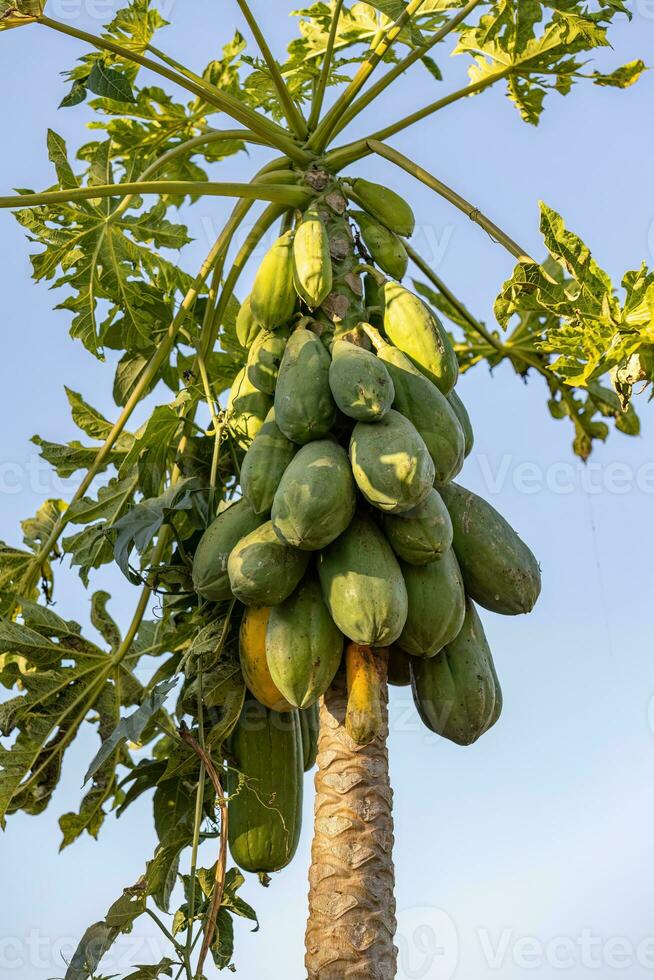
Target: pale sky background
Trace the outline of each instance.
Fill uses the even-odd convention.
[[[654,723],[652,651],[652,506],[654,499],[653,412],[642,397],[643,436],[633,440],[614,432],[585,469],[571,454],[571,426],[549,418],[542,381],[522,382],[506,365],[492,377],[483,366],[464,378],[458,389],[469,406],[478,441],[461,480],[493,502],[525,537],[543,565],[544,594],[533,616],[513,620],[483,613],[505,693],[505,710],[499,725],[473,748],[460,749],[422,730],[405,690],[393,692],[390,750],[395,799],[399,977],[426,980],[511,980],[618,975],[638,980],[654,973]],[[391,142],[476,203],[534,255],[542,255],[536,202],[541,198],[561,212],[615,279],[644,260],[654,264],[653,75],[624,93],[583,85],[565,99],[550,95],[540,128],[527,127],[499,90],[451,108]],[[58,818],[79,801],[81,776],[96,748],[91,732],[69,751],[60,788],[47,812],[39,818],[12,817],[1,841],[0,975],[10,980],[43,980],[64,975],[61,956],[141,872],[154,844],[149,801],[145,798],[118,821],[109,816],[98,843],[87,837],[58,856]],[[68,338],[69,314],[50,310],[57,298],[29,281],[28,242],[8,211],[0,214],[0,305],[6,340],[0,403],[4,421],[0,461],[0,539],[19,543],[18,520],[33,514],[44,496],[71,496],[73,481],[62,486],[39,463],[29,439],[36,432],[57,442],[76,437],[62,385],[78,390],[110,418],[117,414],[111,398],[112,372]],[[18,186],[45,187],[51,182],[44,132],[51,125],[75,146],[84,141],[88,108],[56,111],[65,90],[58,76],[86,49],[73,41],[32,26],[0,37],[3,151],[0,155],[0,194]],[[412,201],[420,222],[415,244],[476,313],[492,322],[492,302],[513,264],[509,255],[447,204],[384,162],[372,160],[355,172],[392,184]],[[306,824],[297,858],[265,891],[250,880],[244,894],[260,912],[261,932],[237,925],[238,975],[251,980],[270,974],[301,980],[313,782],[306,777]],[[200,69],[241,23],[235,4],[168,0],[162,7],[176,26],[160,35],[160,46]],[[600,52],[598,63],[607,69],[637,57],[654,63],[654,3],[636,0],[632,25],[622,21],[612,34],[615,51]],[[436,83],[419,67],[385,101],[368,112],[370,131],[435,97]],[[166,951],[152,923],[144,917],[106,962],[104,973],[126,975],[134,963],[152,962]],[[213,198],[184,214],[196,240],[182,259],[188,270],[197,268],[228,206]],[[115,6],[100,0],[58,0],[49,14],[97,32]],[[88,599],[76,576],[61,570],[57,587],[57,613],[86,622]],[[263,25],[277,52],[291,36],[290,3],[259,3]],[[101,573],[91,583],[113,591],[112,612],[125,623],[137,596],[118,574]],[[222,179],[242,179],[257,166],[243,155],[222,164]],[[464,59],[444,64],[443,94],[463,81]]]

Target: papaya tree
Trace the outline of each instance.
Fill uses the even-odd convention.
[[[505,91],[525,124],[537,125],[552,93],[572,97],[580,84],[628,89],[646,70],[639,60],[602,72],[588,67],[592,51],[609,46],[613,23],[630,15],[627,3],[538,0],[330,0],[300,12],[300,32],[284,56],[273,54],[249,0],[235,0],[240,27],[206,67],[183,65],[158,46],[169,25],[151,0],[130,0],[97,36],[51,17],[43,0],[0,0],[0,30],[55,31],[79,42],[80,58],[67,73],[61,109],[88,104],[92,137],[72,154],[55,130],[46,137],[53,185],[0,197],[33,243],[33,279],[56,288],[75,337],[95,359],[115,351],[115,418],[107,419],[78,392],[67,389],[71,413],[84,438],[62,445],[34,437],[41,455],[58,475],[79,478],[71,500],[48,499],[22,523],[22,540],[0,544],[0,679],[8,694],[0,710],[0,823],[17,811],[37,816],[50,804],[67,750],[89,722],[100,738],[78,809],[61,816],[62,846],[100,832],[105,819],[151,793],[158,847],[100,921],[89,926],[68,966],[66,980],[93,978],[114,941],[147,913],[170,942],[170,956],[129,976],[201,978],[233,964],[233,917],[257,918],[239,893],[246,872],[267,879],[293,860],[300,833],[304,774],[318,762],[305,966],[309,978],[391,978],[396,975],[392,798],[386,749],[388,684],[411,685],[417,713],[428,729],[462,746],[475,743],[501,717],[502,691],[478,609],[511,616],[531,612],[542,588],[539,564],[525,543],[491,505],[456,482],[474,443],[472,423],[455,386],[461,373],[507,361],[519,375],[541,377],[550,413],[572,425],[575,452],[585,460],[613,426],[632,436],[640,430],[631,395],[654,381],[654,270],[627,270],[618,290],[557,212],[540,205],[545,259],[531,257],[493,215],[392,146],[393,137],[436,116],[494,88]],[[428,187],[514,257],[515,271],[498,290],[495,327],[482,323],[411,244],[416,219],[410,202],[365,174],[372,156]],[[114,564],[138,592],[132,617],[122,628],[110,615],[106,591],[91,593],[89,619],[101,642],[55,610],[55,563],[63,558],[77,570],[86,589],[98,569]],[[177,213],[218,196],[235,202],[200,268],[188,272],[177,255],[191,240]],[[388,120],[385,95],[410,70],[423,73],[414,105],[405,117]],[[240,182],[219,181],[221,162],[255,149],[263,165]],[[468,82],[445,93],[437,56],[453,53],[468,61]],[[200,868],[200,850],[215,840],[214,863]],[[361,126],[362,111],[378,112],[374,132]]]

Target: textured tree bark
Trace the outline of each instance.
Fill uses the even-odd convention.
[[[383,734],[367,746],[357,746],[344,729],[347,700],[346,680],[341,672],[321,703],[318,766],[316,777],[315,825],[310,875],[309,916],[306,938],[306,969],[309,980],[394,980],[397,967],[397,952],[393,940],[396,925],[394,891],[392,793],[390,785],[386,742],[388,730],[387,687],[384,679]]]

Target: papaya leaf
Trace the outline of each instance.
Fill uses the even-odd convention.
[[[84,777],[84,784],[92,777],[121,743],[127,740],[137,742],[151,718],[157,714],[165,702],[169,693],[176,684],[178,679],[174,678],[158,685],[147,695],[137,711],[121,720],[110,734],[103,742],[101,747],[91,762]]]
[[[177,964],[165,956],[157,965],[152,965],[138,966],[135,972],[128,975],[124,980],[157,980],[162,976],[172,977],[173,967]]]
[[[114,551],[115,560],[127,578],[135,584],[139,584],[141,580],[140,575],[131,568],[129,560],[133,548],[143,556],[163,525],[170,522],[179,512],[192,510],[193,504],[193,495],[203,489],[198,480],[190,477],[170,487],[163,493],[157,497],[144,500],[135,506],[116,522],[113,527]]]
[[[623,3],[600,4],[600,11],[590,12],[586,3],[574,2],[563,4],[537,0],[497,0],[478,22],[461,31],[459,43],[454,53],[469,53],[474,62],[469,72],[471,82],[476,83],[502,76],[507,77],[509,95],[526,122],[537,126],[542,113],[546,94],[551,90],[566,95],[578,78],[589,77],[601,84],[600,77],[583,75],[584,62],[579,56],[596,48],[610,46],[607,30],[612,19],[619,13],[629,16],[629,12]],[[642,71],[635,67],[626,67],[602,78],[614,78],[604,84],[617,84],[636,81]]]
[[[136,919],[146,911],[146,891],[143,881],[131,888],[125,890],[122,895],[110,908],[105,919],[90,926],[85,932],[68,966],[64,980],[92,980],[103,957],[121,933],[129,933]]]

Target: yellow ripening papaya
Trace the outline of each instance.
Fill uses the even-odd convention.
[[[389,651],[385,648],[373,648],[350,642],[346,648],[346,670],[348,695],[345,726],[348,735],[357,745],[366,745],[383,733],[383,678],[386,674]]]
[[[241,668],[245,685],[258,702],[270,709],[280,712],[292,711],[293,707],[284,697],[273,681],[266,658],[266,634],[271,612],[270,607],[247,607],[241,622],[239,638],[239,651]]]
[[[445,396],[451,391],[458,379],[458,363],[456,354],[446,331],[431,309],[416,295],[397,283],[387,282],[383,288],[384,326],[385,333],[393,345],[408,356],[414,364]]]
[[[293,245],[294,279],[295,289],[300,297],[311,310],[320,306],[332,291],[333,275],[328,235],[319,213],[316,209],[309,209],[296,227]]]
[[[295,312],[296,300],[293,269],[293,232],[287,232],[278,239],[265,256],[257,272],[250,297],[252,314],[260,325],[267,330],[275,330],[287,324]]]
[[[415,228],[415,216],[409,204],[394,191],[382,185],[374,183],[362,178],[357,178],[347,182],[347,194],[357,205],[387,228],[399,235],[410,238]]]

